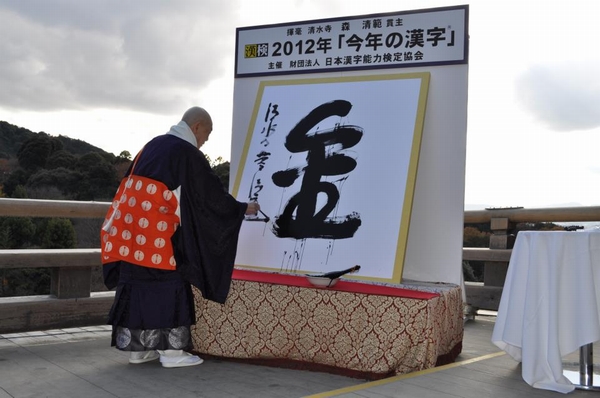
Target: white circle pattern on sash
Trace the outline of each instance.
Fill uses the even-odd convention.
[[[149,226],[149,222],[148,219],[144,218],[140,218],[138,224],[140,227],[145,229],[146,228]]]
[[[134,258],[139,261],[142,261],[144,258],[145,257],[143,252],[140,250],[136,250],[134,254]]]
[[[146,238],[145,236],[140,234],[136,236],[136,243],[142,246],[146,243]]]
[[[161,221],[157,223],[157,227],[158,231],[166,231],[168,227],[168,225],[165,221]]]
[[[152,183],[148,185],[146,190],[148,194],[153,195],[157,192],[157,185]]]
[[[152,208],[152,205],[150,201],[146,200],[144,201],[143,201],[141,206],[143,210],[148,211]]]

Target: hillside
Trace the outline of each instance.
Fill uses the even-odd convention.
[[[16,157],[16,154],[24,141],[34,136],[34,133],[29,130],[8,123],[0,120],[0,159],[7,159]]]
[[[129,159],[116,156],[83,141],[60,135],[56,138],[43,132],[35,133],[25,128],[13,125],[4,121],[0,121],[0,196],[41,199],[88,200],[110,200],[116,189],[120,179],[129,165]]]
[[[23,143],[37,134],[46,134],[42,132],[36,133],[25,128],[13,125],[4,121],[0,121],[0,159],[6,159],[15,158]],[[80,156],[93,152],[103,154],[108,154],[107,152],[84,141],[70,138],[65,136],[60,135],[56,137],[62,144],[62,149],[76,156]]]

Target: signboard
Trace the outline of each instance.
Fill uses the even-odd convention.
[[[258,90],[252,121],[232,194],[242,201],[258,200],[264,213],[270,217],[267,223],[244,223],[239,241],[252,243],[238,247],[237,266],[264,268],[279,271],[311,273],[344,269],[357,264],[361,266],[361,278],[400,282],[404,260],[429,80],[429,73],[405,74],[263,82]]]
[[[331,72],[343,70],[393,68],[450,64],[463,64],[467,62],[467,34],[468,8],[464,6],[448,8],[309,21],[257,27],[237,28],[237,36],[235,77],[318,72]]]
[[[245,222],[242,226],[235,266],[296,273],[316,273],[334,271],[361,265],[360,271],[348,278],[397,283],[405,279],[457,283],[462,281],[462,241],[466,147],[468,72],[468,9],[467,5],[432,9],[298,22],[237,29],[237,37],[230,189],[239,201],[257,200],[268,218],[261,215],[265,222]]]

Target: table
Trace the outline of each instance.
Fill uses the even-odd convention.
[[[462,294],[459,286],[447,284],[404,283],[400,285],[389,285],[341,280],[332,288],[315,288],[302,276],[235,269],[228,301],[223,305],[203,299],[200,293],[195,291],[197,323],[192,327],[194,351],[202,356],[273,366],[320,371],[373,380],[453,362],[462,349],[463,327]]]
[[[563,373],[561,358],[565,356],[600,339],[600,229],[573,232],[559,231],[523,231],[518,234],[512,253],[492,338],[492,342],[522,364],[522,378],[533,387],[567,393],[573,391],[575,386]]]

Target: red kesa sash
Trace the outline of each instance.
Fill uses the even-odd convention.
[[[133,175],[122,180],[111,207],[108,212],[101,232],[102,264],[121,260],[142,266],[166,270],[174,270],[176,266],[171,240],[172,236],[180,224],[178,189],[174,191],[170,190],[161,182],[149,178]]]

